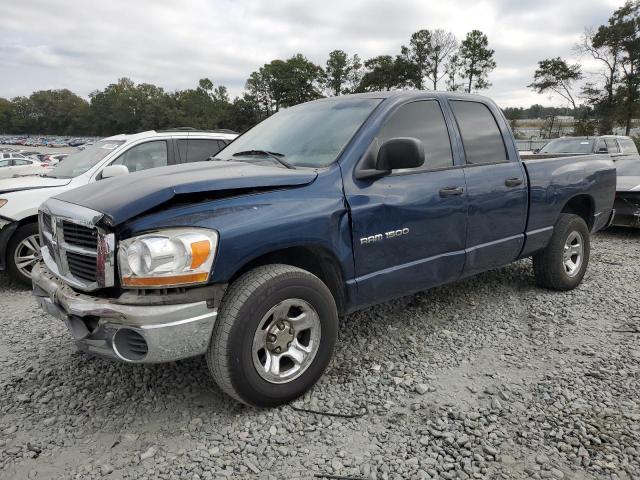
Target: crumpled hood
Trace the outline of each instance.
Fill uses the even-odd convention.
[[[48,177],[44,177],[37,175],[14,177],[0,180],[0,193],[5,193],[24,190],[43,188],[47,188],[64,186],[70,183],[72,179],[61,179]]]
[[[314,170],[306,169],[297,170],[239,162],[215,161],[193,163],[152,169],[93,183],[61,194],[55,197],[60,200],[86,207],[105,214],[107,222],[115,226],[169,201],[175,197],[202,194],[203,198],[213,197],[218,198],[235,195],[252,190],[304,185],[313,182],[318,175]]]
[[[640,191],[640,176],[617,176],[617,186],[616,191]]]

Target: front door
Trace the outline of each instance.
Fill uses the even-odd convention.
[[[351,211],[358,304],[374,303],[457,279],[460,275],[464,264],[467,204],[463,168],[454,168],[454,158],[447,126],[439,102],[435,100],[422,100],[401,105],[390,117],[374,141],[377,147],[390,138],[413,137],[424,142],[426,163],[420,168],[395,171],[381,178],[345,182],[345,193]]]

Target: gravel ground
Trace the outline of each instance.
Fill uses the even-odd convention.
[[[486,478],[550,478],[555,479],[640,478],[640,231],[612,230],[594,237],[592,262],[581,288],[564,294],[536,289],[528,260],[450,285],[362,311],[344,319],[334,361],[317,387],[293,405],[271,410],[250,409],[225,398],[210,379],[200,358],[161,366],[129,366],[90,357],[76,351],[63,325],[41,314],[28,291],[9,285],[6,277],[0,277],[0,478],[7,479],[35,478],[186,479],[235,478],[306,479],[321,475],[371,479]]]

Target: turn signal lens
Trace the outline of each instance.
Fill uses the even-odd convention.
[[[0,208],[7,204],[8,200],[4,199],[0,199]]]

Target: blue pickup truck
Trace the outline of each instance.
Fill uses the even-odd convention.
[[[521,161],[505,117],[491,100],[479,96],[437,92],[385,92],[321,99],[281,111],[242,135],[208,162],[161,168],[104,181],[61,194],[43,203],[39,213],[43,260],[32,269],[33,290],[42,308],[65,322],[79,347],[88,352],[130,363],[157,363],[205,355],[211,374],[222,390],[243,403],[270,407],[293,400],[314,385],[330,362],[338,331],[339,316],[364,307],[452,281],[532,256],[536,281],[541,287],[566,291],[580,285],[589,261],[590,235],[611,223],[617,174],[608,155]]]

